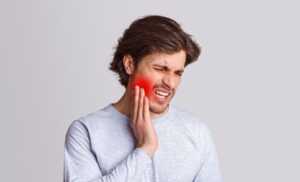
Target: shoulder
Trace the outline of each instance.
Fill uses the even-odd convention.
[[[182,128],[185,132],[186,133],[193,138],[200,147],[203,152],[206,152],[210,150],[214,145],[213,137],[212,135],[212,131],[206,121],[205,121],[201,118],[197,117],[191,113],[185,110],[175,106],[173,108],[174,113],[174,117],[178,118],[178,122],[181,129]]]
[[[208,127],[204,121],[203,119],[202,119],[198,116],[196,116],[190,112],[183,109],[177,106],[172,105],[172,110],[174,117],[178,119],[182,122],[197,126],[198,127],[208,129]]]
[[[90,125],[96,122],[106,121],[112,117],[112,110],[111,105],[109,105],[101,109],[90,113],[77,119],[79,121],[85,125]]]
[[[108,120],[110,120],[112,116],[112,114],[110,110],[111,105],[109,105],[99,110],[91,112],[91,113],[85,115],[74,120],[73,120],[68,129],[67,134],[67,135],[76,133],[77,135],[79,134],[86,135],[89,130],[96,127],[100,124],[107,121]]]
[[[188,111],[185,110],[177,106],[171,105],[174,117],[179,120],[181,126],[185,126],[186,127],[194,132],[196,132],[199,134],[205,134],[210,133],[210,130],[207,124],[203,119],[198,116],[196,116]]]

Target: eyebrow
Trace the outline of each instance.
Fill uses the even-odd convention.
[[[170,69],[168,66],[164,65],[162,65],[154,63],[153,66],[161,68],[169,71]],[[183,73],[184,71],[184,69],[179,69],[174,72],[176,72]]]

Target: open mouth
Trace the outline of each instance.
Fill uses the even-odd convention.
[[[171,91],[170,91],[163,89],[155,89],[154,92],[153,92],[156,99],[156,101],[160,102],[158,103],[163,103],[167,101],[171,96],[173,92]]]
[[[155,91],[156,96],[162,99],[163,99],[167,98],[170,94],[171,93],[160,91]]]

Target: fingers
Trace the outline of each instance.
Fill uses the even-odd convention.
[[[147,121],[145,120],[150,121],[149,103],[149,99],[145,96],[145,92],[143,88],[139,88],[138,86],[135,86],[134,91],[134,95],[132,107],[131,114],[132,123],[130,123],[134,126],[140,122]]]
[[[137,86],[135,86],[134,91],[134,97],[132,107],[132,112],[131,116],[132,120],[132,124],[135,125],[136,123],[138,110],[139,94],[139,87]]]
[[[145,95],[144,99],[143,112],[143,117],[145,121],[150,121],[150,117],[149,106],[149,101],[147,97]]]
[[[138,108],[138,115],[137,122],[141,122],[144,121],[143,112],[144,108],[143,110],[144,100],[145,93],[143,88],[141,88],[140,91],[139,103]]]
[[[136,144],[137,146],[142,148],[149,156],[153,156],[153,155],[156,150],[158,146],[158,139],[152,121],[151,123],[149,105],[150,105],[149,100],[145,94],[145,93],[144,89],[137,86],[135,86],[133,95],[131,115],[131,122],[130,124],[134,135],[136,140]]]

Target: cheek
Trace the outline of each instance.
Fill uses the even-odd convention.
[[[144,89],[146,97],[150,97],[153,87],[153,81],[150,81],[152,80],[148,78],[143,76],[135,76],[132,81],[131,84],[131,89],[133,90],[136,85],[139,86],[139,87]]]

